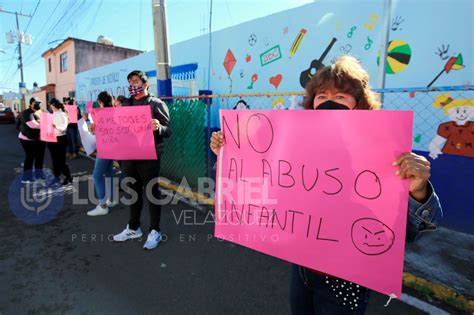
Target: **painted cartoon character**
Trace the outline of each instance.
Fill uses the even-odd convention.
[[[459,155],[469,157],[474,157],[474,121],[471,120],[474,118],[474,99],[453,99],[450,94],[439,94],[432,105],[436,108],[443,108],[443,111],[452,121],[440,124],[438,128],[437,134],[432,140],[429,145],[430,157],[436,159],[439,154],[446,154]]]
[[[272,109],[277,110],[285,110],[285,99],[281,97],[276,97],[272,102]]]
[[[233,108],[234,110],[238,109],[236,110],[241,110],[250,109],[250,106],[242,99],[240,99]]]
[[[272,102],[272,109],[277,110],[292,110],[296,109],[297,104],[296,103],[296,97],[297,96],[293,95],[291,96],[290,97],[290,104],[288,108],[286,108],[285,104],[286,102],[284,98],[280,97],[275,98]]]

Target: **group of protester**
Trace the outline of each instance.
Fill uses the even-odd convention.
[[[42,111],[42,103],[40,99],[32,97],[29,103],[29,107],[21,113],[20,133],[18,137],[25,152],[25,159],[23,165],[22,183],[27,185],[39,180],[47,180],[43,170],[45,148],[49,149],[53,166],[54,180],[47,185],[69,185],[73,180],[67,161],[67,155],[71,159],[77,157],[79,150],[77,123],[69,123],[68,114],[63,103],[54,98],[49,101],[46,107]],[[140,219],[143,206],[143,187],[147,186],[149,182],[159,176],[160,168],[160,157],[163,151],[163,138],[171,136],[171,130],[169,124],[169,111],[166,104],[148,92],[149,86],[148,77],[141,71],[135,70],[128,75],[130,99],[120,95],[115,98],[109,93],[105,91],[98,94],[97,103],[100,108],[109,107],[146,105],[150,106],[152,118],[151,124],[153,128],[157,160],[146,160],[120,161],[123,175],[131,179],[130,188],[139,196],[138,201],[130,206],[130,219],[125,229],[113,237],[115,241],[120,242],[143,237]],[[116,204],[113,199],[111,186],[106,188],[106,183],[113,183],[112,178],[114,174],[112,160],[104,160],[96,156],[93,173],[94,186],[99,202],[93,210],[86,212],[90,217],[109,214],[109,208]],[[144,249],[153,249],[157,247],[162,238],[160,228],[161,206],[150,201],[161,196],[158,186],[154,185],[152,191],[152,196],[145,195],[149,205],[150,217],[150,225],[148,237],[144,245]],[[45,142],[40,139],[40,123],[42,112],[51,112],[53,117],[53,125],[57,142]],[[91,116],[87,113],[81,113],[78,108],[78,116],[88,121]],[[90,132],[94,133],[95,126],[93,122],[89,126]],[[70,99],[67,105],[75,105],[74,100]]]

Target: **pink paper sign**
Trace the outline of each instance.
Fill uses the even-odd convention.
[[[49,113],[44,112],[41,114],[40,121],[40,139],[41,141],[50,142],[57,142],[57,140],[55,132],[53,125],[53,115]]]
[[[86,105],[85,112],[87,113],[91,113],[93,108],[93,101],[86,101]]]
[[[153,131],[151,123],[151,110],[148,104],[143,106],[137,106],[106,108],[94,109],[93,114],[95,129],[97,150],[99,158],[104,159],[127,160],[157,160]]]
[[[408,182],[400,180],[392,163],[400,154],[411,151],[413,113],[404,111],[243,111],[221,110],[221,127],[225,137],[225,144],[218,157],[216,200],[216,219],[215,236],[294,263],[356,283],[385,294],[400,298],[401,293],[408,199]]]
[[[78,121],[78,109],[77,105],[65,105],[68,113],[69,123],[77,123]]]

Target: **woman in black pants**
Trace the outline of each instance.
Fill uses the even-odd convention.
[[[51,142],[47,144],[50,152],[53,164],[53,171],[57,182],[60,181],[59,177],[62,173],[65,177],[61,184],[66,185],[72,182],[72,177],[67,163],[66,162],[66,153],[68,142],[66,131],[68,124],[68,116],[64,109],[64,105],[57,99],[53,98],[50,102],[51,107],[53,111],[53,125],[55,129],[55,133],[57,138],[57,142],[55,143]]]
[[[45,146],[45,142],[40,141],[40,130],[39,117],[37,114],[40,110],[41,101],[37,98],[33,97],[30,100],[30,107],[22,112],[21,117],[20,132],[18,137],[25,152],[25,158],[23,166],[23,170],[22,183],[29,183],[34,180],[33,171],[32,173],[33,163],[35,164],[35,175],[36,179],[44,179],[43,168]]]

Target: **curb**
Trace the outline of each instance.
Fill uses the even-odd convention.
[[[467,297],[452,290],[443,285],[434,283],[420,277],[419,277],[407,272],[403,272],[403,285],[423,294],[431,296],[455,308],[463,311],[469,313],[474,313],[474,299],[471,297]]]

